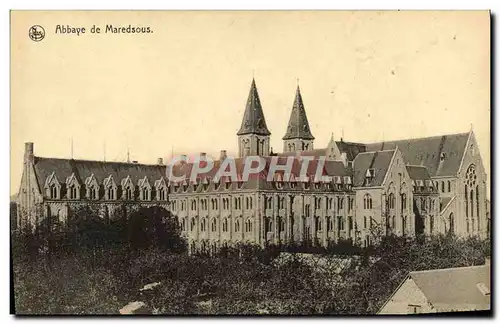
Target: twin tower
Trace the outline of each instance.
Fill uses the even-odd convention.
[[[240,130],[237,132],[239,144],[239,157],[254,156],[270,156],[270,137],[271,133],[267,127],[254,78],[253,78]],[[314,138],[311,132],[304,107],[299,87],[298,85],[290,117],[285,136],[283,137],[284,145],[283,152],[298,152],[312,150]]]

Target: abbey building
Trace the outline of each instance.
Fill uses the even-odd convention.
[[[316,148],[300,90],[297,86],[287,128],[284,132],[282,154],[270,151],[270,131],[266,122],[256,85],[253,79],[240,129],[237,133],[238,156],[233,162],[238,174],[237,179],[226,177],[218,179],[214,175],[229,157],[222,151],[212,170],[198,175],[191,182],[189,176],[193,169],[193,162],[178,163],[172,168],[175,174],[187,176],[182,182],[167,178],[166,166],[159,160],[156,165],[35,157],[33,143],[26,143],[23,172],[18,201],[18,227],[35,227],[45,217],[56,217],[63,225],[76,207],[83,205],[92,205],[102,217],[113,218],[143,206],[159,205],[169,209],[177,216],[191,249],[215,250],[222,246],[243,243],[265,244],[309,241],[313,244],[324,245],[346,239],[363,246],[369,245],[384,235],[413,236],[423,234],[453,233],[461,237],[474,236],[487,237],[490,233],[490,219],[486,196],[486,175],[473,132],[377,143],[356,143],[331,139],[326,148]],[[285,163],[292,160],[290,181],[285,181],[279,173],[269,182],[267,178],[273,157]],[[249,157],[261,156],[266,165],[256,176],[244,181],[242,174]],[[316,181],[314,175],[318,166],[323,174],[332,178],[328,183]],[[309,181],[300,177],[299,172],[305,160],[310,161],[306,171]],[[319,164],[320,157],[326,157],[324,164]]]

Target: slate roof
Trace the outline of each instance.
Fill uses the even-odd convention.
[[[395,153],[395,150],[384,150],[386,151],[367,152],[358,154],[353,162],[353,186],[358,187],[382,186],[384,180],[392,159]],[[374,178],[369,182],[366,178],[367,169],[374,169]]]
[[[441,176],[453,176],[458,173],[461,161],[466,148],[467,141],[470,133],[455,134],[422,138],[410,139],[393,141],[389,141],[381,143],[376,143],[366,144],[366,151],[374,151],[392,149],[397,148],[401,151],[406,164],[417,165],[422,165],[427,167],[430,177]],[[445,158],[441,163],[440,159],[441,153],[445,153]]]
[[[54,172],[59,182],[63,185],[67,178],[74,174],[80,185],[84,184],[86,179],[93,174],[98,184],[102,184],[105,178],[111,175],[116,183],[118,184],[128,176],[136,186],[140,180],[146,177],[152,180],[157,180],[166,175],[166,167],[163,165],[152,165],[133,163],[96,161],[53,158],[34,157],[34,166],[39,188],[43,190],[47,178]]]
[[[491,270],[489,265],[477,266],[431,270],[410,272],[409,276],[421,290],[435,309],[442,312],[452,311],[479,310],[490,310],[490,294],[484,295],[478,287],[478,284],[482,284],[490,290],[490,274]]]
[[[422,166],[407,165],[406,168],[411,180],[431,180],[431,178],[428,172],[426,167]]]
[[[238,135],[250,134],[269,135],[271,134],[267,127],[257,89],[254,78],[251,84],[251,86],[242,122],[240,129],[237,134]]]
[[[361,143],[350,142],[346,142],[342,140],[340,141],[336,141],[337,147],[338,147],[340,152],[342,153],[346,153],[348,161],[353,161],[358,154],[361,153],[366,152],[366,145]]]
[[[341,161],[325,161],[321,175],[340,176],[348,176],[349,174]],[[184,175],[186,179],[190,178],[193,171],[193,163],[182,162],[174,165],[172,172],[174,176],[179,177]],[[210,170],[197,175],[197,181],[203,181],[204,178],[208,178],[213,179],[222,166],[222,160],[215,160],[213,166]],[[263,170],[257,174],[250,174],[248,179],[266,179],[269,172],[272,159],[272,157],[262,157],[266,164]],[[247,158],[234,158],[234,165],[238,178],[242,178]],[[302,166],[302,159],[298,156],[293,158],[291,173],[294,177],[299,178]],[[318,160],[313,160],[308,162],[308,167],[306,173],[308,177],[312,178],[316,175],[316,171],[318,167]],[[287,165],[287,157],[278,157],[277,165]],[[222,176],[220,180],[222,182],[229,180],[229,176]],[[224,171],[228,171],[232,164],[226,164]],[[204,168],[206,164],[201,163],[199,167]],[[276,171],[276,174],[283,174],[283,171]],[[252,167],[256,167],[256,162],[252,162]]]
[[[315,149],[313,150],[304,151],[296,152],[290,152],[278,153],[279,156],[311,156],[317,158],[321,156],[326,156],[326,149]]]
[[[303,139],[314,140],[314,136],[312,135],[306,114],[299,86],[297,86],[296,94],[295,97],[290,117],[286,133],[282,139],[285,140],[299,138]]]

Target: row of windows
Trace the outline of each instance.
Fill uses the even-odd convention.
[[[277,189],[282,189],[286,187],[293,189],[297,188],[298,184],[301,183],[302,189],[308,190],[312,188],[320,190],[320,189],[327,190],[351,190],[352,186],[350,183],[323,183],[319,182],[315,183],[311,186],[311,182],[300,182],[292,181],[288,182],[280,181],[273,181],[273,187]],[[186,183],[182,184],[175,183],[177,184],[173,184],[173,192],[178,193],[184,192],[188,192],[191,186],[193,192],[197,192],[201,186],[202,191],[207,191],[210,187],[210,183],[196,184],[197,183],[190,184]],[[232,182],[224,182],[224,188],[228,190],[232,189]],[[236,189],[242,189],[244,181],[236,181]],[[213,190],[219,190],[220,186],[220,182],[213,182]],[[284,186],[286,182],[287,186]]]
[[[435,185],[438,189],[439,191],[439,187],[442,193],[449,192],[451,192],[451,181],[449,180],[447,181],[435,181]]]
[[[156,200],[167,200],[167,188],[159,188],[155,190],[147,188],[143,188],[137,191],[132,187],[130,186],[123,189],[122,194],[122,199],[129,200],[135,200],[136,198],[135,194],[138,193],[138,197],[140,200],[147,201],[152,200],[153,194],[156,194]],[[92,200],[98,200],[103,197],[106,200],[113,200],[118,199],[118,188],[112,187],[105,188],[101,198],[98,187],[92,186],[86,188],[86,198]],[[67,199],[81,199],[81,190],[75,185],[70,185],[67,190]],[[50,199],[60,199],[61,197],[60,188],[53,183],[48,190],[48,195]]]
[[[204,232],[208,231],[207,225],[209,220],[205,217],[200,220],[199,224],[200,232]],[[253,228],[253,224],[251,219],[247,219],[244,223],[244,231],[248,233],[248,232],[252,232]],[[229,222],[227,218],[225,218],[221,221],[222,225],[221,228],[222,232],[229,232]],[[211,232],[218,232],[218,224],[217,219],[213,218],[211,222],[210,227]],[[196,224],[197,226],[196,220],[192,217],[190,225],[190,231],[194,232],[196,229]],[[234,223],[234,232],[240,232],[240,220],[236,219]],[[187,222],[186,218],[182,218],[180,225],[182,231],[186,231]]]
[[[372,198],[370,194],[365,194],[363,198],[363,209],[368,210],[369,210],[373,209],[373,202]],[[387,207],[392,210],[396,207],[396,199],[394,194],[390,193],[387,198]],[[404,210],[407,208],[407,196],[404,192],[401,196],[401,209]]]
[[[219,206],[219,198],[213,198],[210,199],[206,198],[202,198],[198,200],[200,205],[200,210],[208,210],[208,202],[210,201],[212,210],[218,210]],[[174,200],[172,203],[172,210],[177,212],[178,208],[182,211],[186,210],[185,209],[185,201],[180,199],[180,206],[178,206],[178,201]],[[242,210],[242,197],[235,197],[233,200],[233,209],[238,210]],[[222,210],[229,210],[230,206],[230,198],[224,197],[226,198],[222,198]],[[245,197],[245,208],[249,210],[253,208],[253,197]],[[191,210],[195,212],[198,208],[198,201],[194,199],[191,202]]]

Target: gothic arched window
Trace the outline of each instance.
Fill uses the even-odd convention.
[[[388,197],[388,201],[389,209],[394,209],[395,205],[395,195],[392,193],[390,193]]]
[[[365,194],[364,197],[364,209],[372,209],[372,199],[370,194]]]

